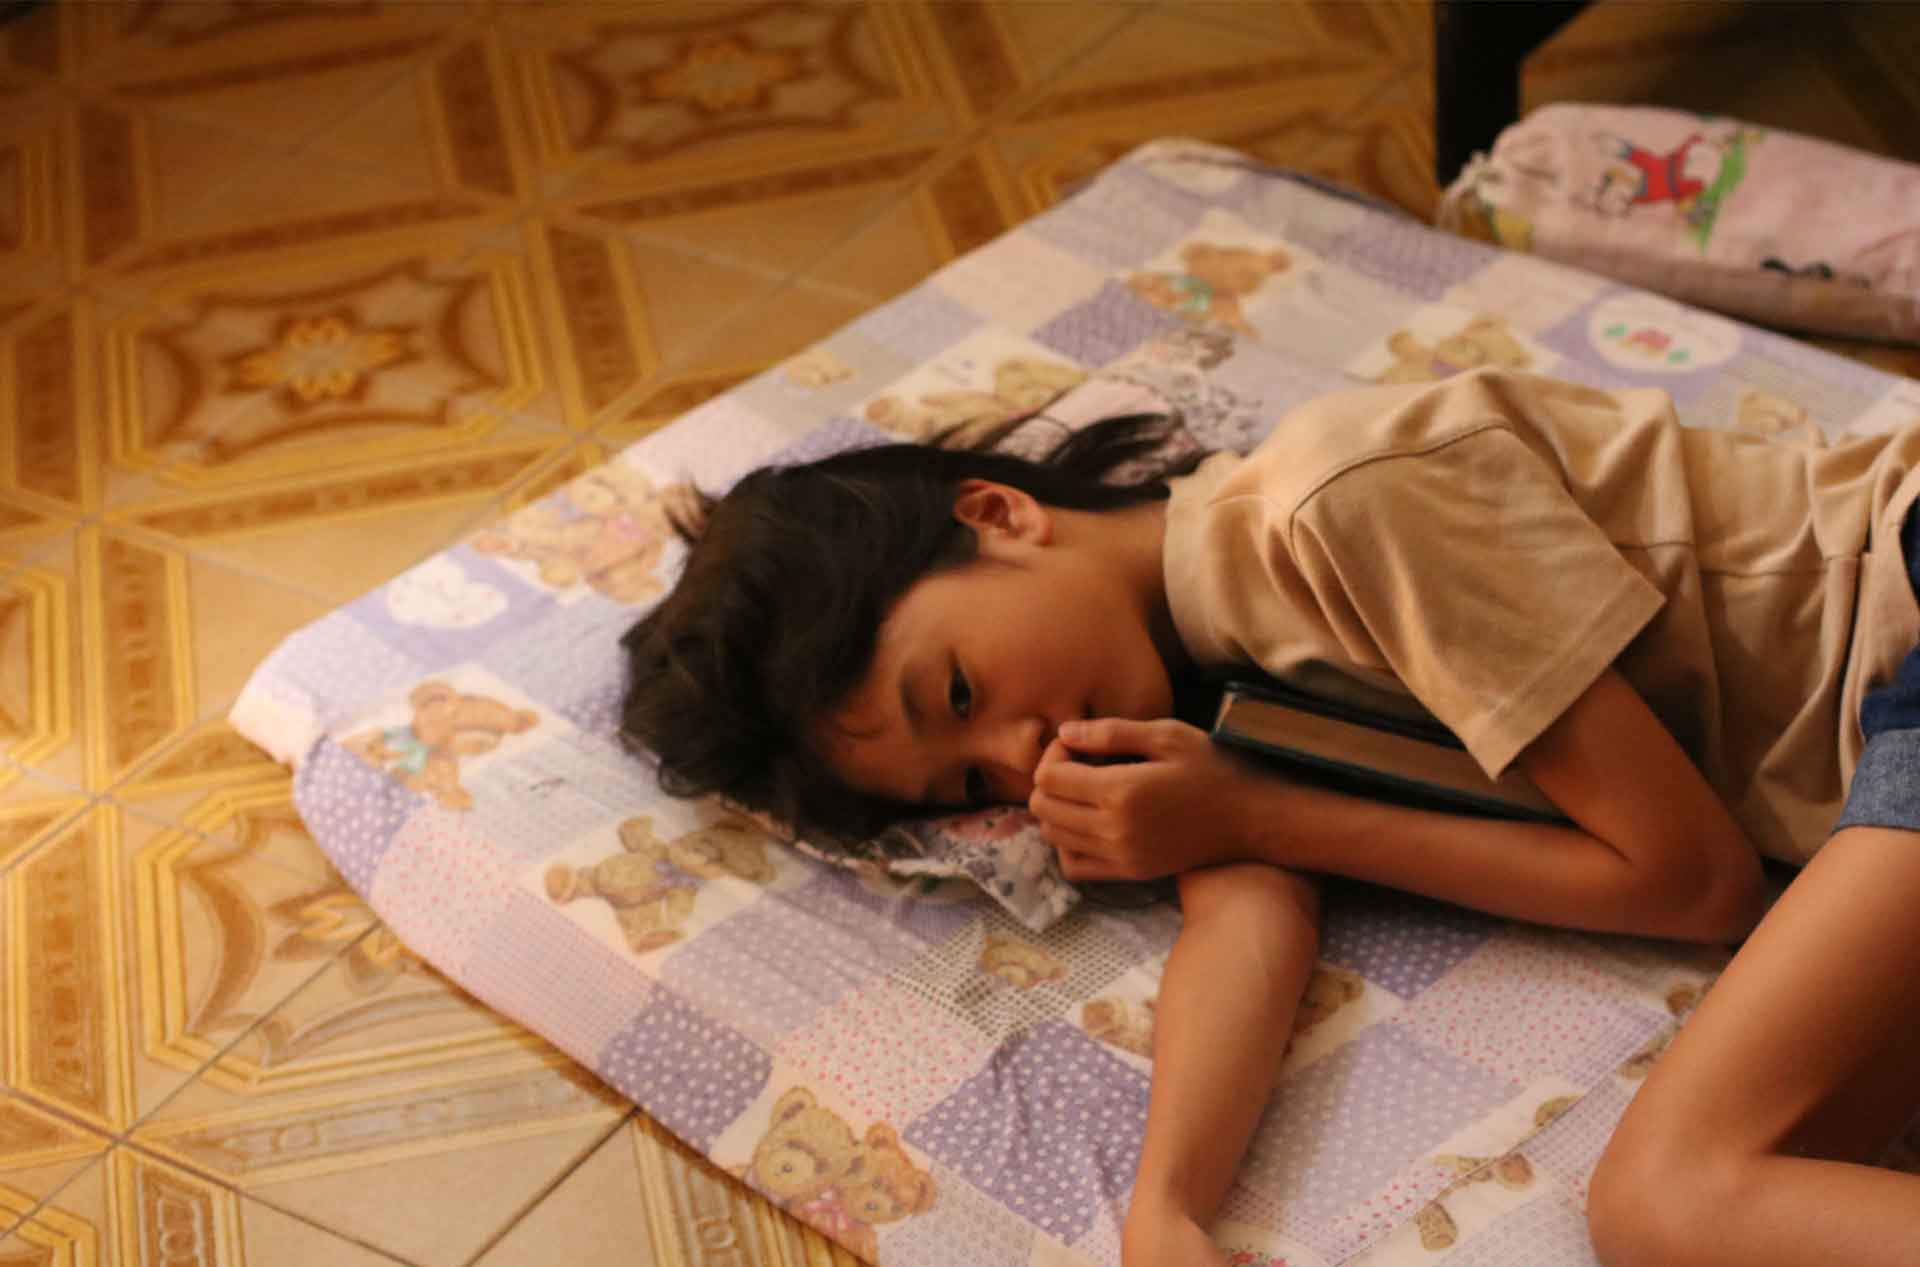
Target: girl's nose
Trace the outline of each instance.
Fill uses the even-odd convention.
[[[988,760],[1000,768],[1007,786],[1005,790],[1010,800],[1025,801],[1032,796],[1034,775],[1041,758],[1053,738],[1054,726],[1043,717],[1026,717],[1009,722],[996,730]]]

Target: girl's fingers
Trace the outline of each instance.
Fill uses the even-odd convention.
[[[1124,718],[1100,718],[1091,720],[1067,722],[1059,728],[1059,740],[1076,753],[1109,756],[1162,756],[1184,733],[1194,729],[1171,718],[1142,721]]]
[[[1070,879],[1091,879],[1104,865],[1098,840],[1071,828],[1042,823],[1042,836],[1055,850],[1061,864],[1062,872]]]
[[[1101,813],[1090,804],[1062,797],[1044,788],[1037,788],[1029,799],[1028,808],[1041,822],[1044,829],[1052,828],[1071,831],[1084,838],[1091,839],[1100,826]]]
[[[1035,771],[1035,796],[1044,793],[1058,801],[1072,802],[1087,806],[1097,804],[1103,784],[1103,777],[1111,774],[1111,768],[1076,762],[1063,755],[1060,759],[1043,759]],[[1058,751],[1063,754],[1068,750],[1057,739],[1048,752]]]
[[[1106,862],[1095,854],[1059,849],[1059,856],[1062,875],[1069,881],[1080,883],[1099,882],[1116,878]]]

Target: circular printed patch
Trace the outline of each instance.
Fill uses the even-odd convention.
[[[1731,359],[1741,344],[1740,332],[1736,324],[1648,294],[1634,293],[1607,300],[1596,306],[1589,319],[1589,336],[1593,345],[1610,364],[1630,371],[1662,373],[1686,373],[1717,366]]]

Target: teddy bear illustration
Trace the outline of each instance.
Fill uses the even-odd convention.
[[[650,817],[637,817],[621,823],[618,833],[624,852],[583,868],[556,863],[545,872],[544,885],[549,899],[560,905],[593,897],[608,903],[633,953],[644,954],[681,940],[703,881],[729,875],[757,884],[769,883],[775,875],[762,834],[743,818],[725,818],[665,842],[654,832]]]
[[[343,740],[341,746],[368,764],[391,775],[409,789],[431,797],[446,809],[464,811],[472,808],[472,796],[459,781],[460,761],[493,751],[505,737],[531,730],[538,722],[538,714],[480,695],[463,693],[445,682],[429,681],[417,685],[408,697],[414,714],[411,725],[370,730]]]
[[[1433,1158],[1436,1165],[1462,1177],[1466,1184],[1494,1182],[1511,1191],[1520,1191],[1530,1186],[1534,1179],[1534,1171],[1529,1160],[1519,1153],[1511,1153],[1495,1158],[1442,1154]]]
[[[569,483],[558,496],[518,509],[500,523],[476,535],[469,543],[479,553],[520,560],[533,565],[543,585],[562,590],[583,584],[615,601],[632,606],[664,590],[658,571],[668,529],[668,514],[663,503],[671,490],[656,490],[645,474],[627,464],[608,463]]]
[[[1458,1240],[1458,1226],[1439,1200],[1433,1200],[1416,1213],[1415,1222],[1421,1246],[1432,1253],[1452,1247]]]
[[[881,395],[866,404],[865,419],[906,439],[925,440],[950,432],[956,442],[965,443],[994,427],[1035,412],[1086,380],[1085,372],[1068,364],[1015,355],[999,362],[994,369],[992,390],[959,389],[924,392],[912,399],[897,395]]]
[[[1575,1106],[1579,1101],[1580,1097],[1576,1095],[1562,1095],[1547,1099],[1536,1107],[1533,1120],[1536,1128],[1543,1129]]]
[[[813,348],[785,362],[784,373],[787,381],[803,389],[816,390],[853,379],[855,371],[830,351],[820,348]]]
[[[1433,381],[1486,365],[1521,370],[1532,364],[1532,357],[1499,317],[1475,316],[1461,329],[1430,346],[1410,330],[1397,330],[1387,339],[1387,347],[1396,363],[1373,381],[1384,384]]]
[[[1185,272],[1144,272],[1130,275],[1127,285],[1137,297],[1193,323],[1223,326],[1253,338],[1257,334],[1244,315],[1241,302],[1250,297],[1272,277],[1285,273],[1292,265],[1291,255],[1283,249],[1258,249],[1191,242],[1179,252]]]
[[[1618,1077],[1636,1081],[1645,1078],[1671,1042],[1673,1035],[1669,1033],[1657,1036],[1626,1060],[1617,1070]]]
[[[1293,1034],[1297,1037],[1309,1033],[1344,1007],[1360,998],[1365,992],[1364,979],[1349,970],[1318,965],[1313,971],[1305,988],[1296,1015]]]
[[[991,933],[986,936],[979,963],[983,970],[1021,989],[1031,989],[1048,982],[1059,980],[1067,975],[1066,967],[1054,956],[1040,946],[1007,934]]]
[[[811,1201],[830,1189],[845,1175],[860,1154],[861,1146],[851,1127],[834,1112],[818,1105],[812,1091],[796,1086],[782,1094],[774,1106],[768,1130],[756,1146],[744,1177],[777,1203],[783,1206]]]
[[[876,1122],[868,1128],[862,1151],[841,1182],[838,1203],[842,1212],[862,1225],[849,1241],[859,1255],[871,1261],[878,1258],[878,1247],[873,1228],[928,1211],[933,1207],[937,1190],[930,1174],[914,1165],[901,1146],[897,1133],[888,1124]]]
[[[796,1086],[783,1093],[775,1103],[768,1128],[754,1149],[752,1160],[741,1176],[786,1210],[870,1260],[878,1258],[875,1227],[931,1210],[937,1195],[932,1176],[912,1163],[892,1126],[876,1121],[861,1138],[837,1113],[820,1105],[810,1090]]]
[[[1735,423],[1737,429],[1746,433],[1810,448],[1825,447],[1825,435],[1810,417],[1806,408],[1789,398],[1763,389],[1751,388],[1741,393],[1736,406]]]
[[[1155,1004],[1151,999],[1138,1004],[1114,997],[1104,997],[1089,1001],[1082,1007],[1081,1024],[1091,1037],[1141,1057],[1151,1059]]]

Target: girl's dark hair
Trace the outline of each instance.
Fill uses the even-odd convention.
[[[1044,504],[1067,509],[1108,510],[1166,498],[1168,477],[1190,471],[1203,456],[1166,415],[1131,415],[1088,425],[1034,460],[990,449],[1020,423],[997,429],[970,446],[894,444],[849,451],[807,464],[757,469],[715,502],[702,501],[705,519],[673,591],[622,638],[630,666],[621,737],[628,745],[657,758],[660,786],[674,796],[720,795],[813,834],[848,843],[917,808],[878,800],[841,785],[816,753],[816,730],[868,672],[881,623],[901,596],[923,575],[969,561],[976,547],[975,534],[952,514],[959,483],[975,477],[1020,488]]]

